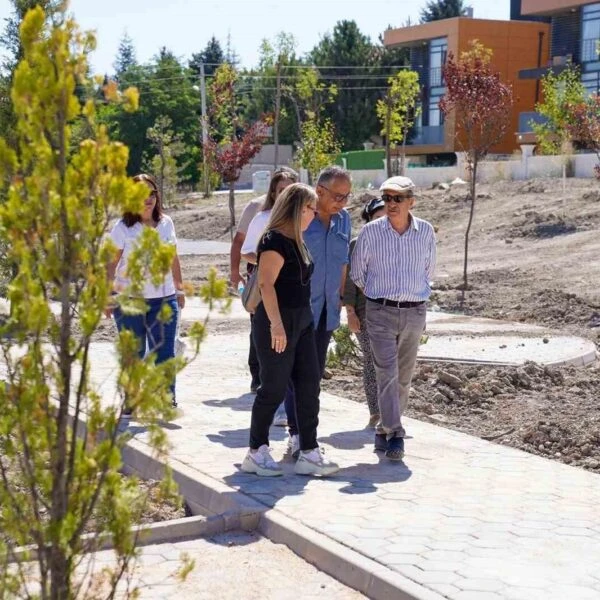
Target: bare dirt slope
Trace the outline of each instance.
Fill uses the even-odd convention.
[[[438,265],[432,305],[448,311],[539,324],[581,335],[598,343],[600,328],[600,184],[592,180],[569,179],[563,196],[561,180],[548,179],[523,182],[503,182],[479,186],[470,246],[469,288],[464,305],[460,301],[464,235],[469,209],[466,187],[455,187],[448,191],[421,190],[414,213],[432,222],[438,233]],[[449,365],[420,365],[414,381],[410,415],[545,456],[600,472],[600,378],[597,366],[585,369],[566,368],[548,369],[532,364],[519,368],[496,368]],[[227,240],[228,213],[225,198],[215,201],[186,201],[185,208],[172,212],[179,237]],[[332,372],[333,377],[324,383],[326,389],[364,402],[358,363],[351,363]],[[216,266],[222,276],[228,276],[228,256],[202,257],[183,257],[184,276],[192,281],[201,282],[210,266]],[[354,202],[349,207],[356,233],[360,229],[361,190],[357,190]],[[246,201],[238,199],[238,213]]]

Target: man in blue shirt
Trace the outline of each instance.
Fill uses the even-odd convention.
[[[351,237],[351,218],[345,207],[351,195],[351,177],[348,171],[338,166],[332,166],[323,170],[317,179],[316,190],[318,196],[316,216],[302,236],[314,262],[314,269],[311,279],[311,300],[320,373],[322,378],[326,362],[328,347],[334,330],[339,327],[343,293],[349,259],[349,244]],[[299,442],[295,424],[288,419],[290,437],[289,444],[292,455],[299,449]],[[286,402],[293,401],[293,389],[288,389]]]
[[[339,327],[342,296],[346,278],[349,253],[349,244],[351,237],[351,217],[345,208],[351,193],[351,180],[349,172],[337,165],[324,169],[319,175],[316,186],[316,190],[318,197],[316,217],[305,232],[303,237],[314,262],[314,270],[311,279],[311,304],[313,313],[320,370],[322,376],[326,361],[328,347],[334,330]]]

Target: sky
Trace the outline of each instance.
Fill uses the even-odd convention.
[[[280,31],[292,33],[298,41],[298,54],[302,55],[311,49],[323,35],[332,30],[336,22],[343,19],[356,21],[361,31],[375,40],[389,25],[400,28],[409,18],[416,23],[422,6],[426,4],[424,0],[144,0],[70,0],[70,9],[83,29],[97,31],[97,49],[90,59],[95,73],[111,73],[120,38],[126,33],[133,39],[138,61],[144,63],[155,55],[160,47],[165,46],[182,59],[188,59],[192,53],[201,51],[213,34],[225,47],[228,35],[243,67],[251,67],[257,64],[259,44],[263,38],[272,38]],[[509,0],[471,0],[475,18],[509,19]],[[9,0],[0,0],[0,19],[9,16],[12,6]]]

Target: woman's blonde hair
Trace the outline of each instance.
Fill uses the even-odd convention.
[[[294,236],[293,236],[299,248],[303,259],[306,264],[310,263],[310,256],[303,242],[301,226],[302,218],[302,210],[312,202],[317,202],[317,195],[315,191],[307,185],[300,183],[294,183],[283,190],[276,200],[272,210],[267,230],[285,229],[291,226]]]

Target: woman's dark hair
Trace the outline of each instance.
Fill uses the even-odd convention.
[[[288,180],[292,183],[298,183],[298,174],[293,169],[282,167],[275,172],[271,179],[265,201],[261,207],[261,211],[270,210],[273,208],[276,198],[276,189],[280,182]]]
[[[382,199],[376,196],[372,196],[364,206],[361,213],[361,217],[366,223],[370,222],[372,218],[374,213],[386,206]]]
[[[157,224],[161,219],[163,214],[161,198],[156,180],[150,175],[143,173],[133,177],[133,181],[137,183],[143,182],[152,188],[152,193],[154,193],[156,197],[156,202],[152,214],[153,219]],[[125,225],[129,228],[141,221],[142,215],[127,212],[123,214],[122,219]]]

